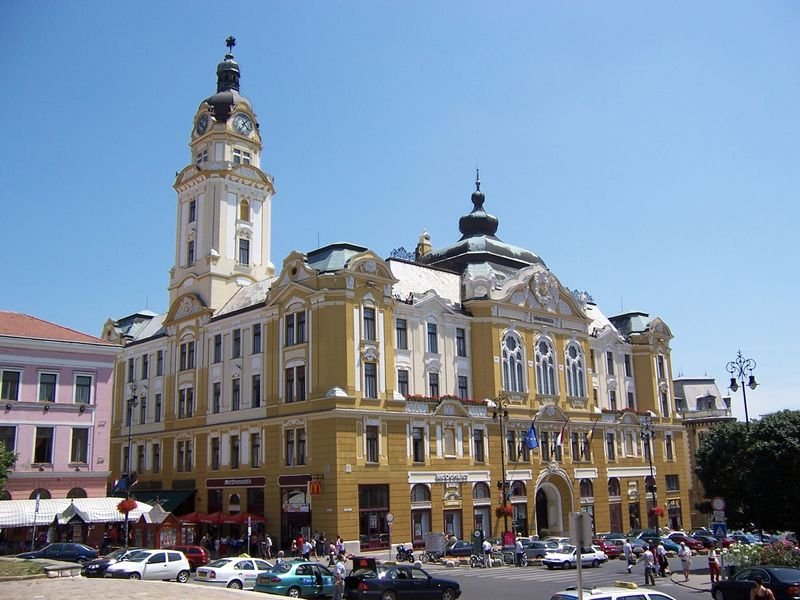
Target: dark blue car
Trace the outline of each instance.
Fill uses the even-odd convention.
[[[72,562],[82,563],[98,558],[98,551],[95,549],[80,543],[70,543],[52,543],[36,551],[22,553],[17,555],[17,558],[29,559],[42,558]]]

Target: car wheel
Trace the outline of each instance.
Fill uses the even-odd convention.
[[[722,590],[718,588],[714,593],[714,599],[717,600],[725,600],[725,598],[724,594]]]
[[[571,567],[571,565],[569,561],[564,561],[562,564],[562,569],[570,569]]]
[[[81,565],[83,565],[87,560],[86,558],[82,557],[78,557],[76,560],[77,563]]]
[[[226,587],[230,589],[232,589],[241,590],[243,586],[241,582],[237,580],[233,580],[228,583]]]
[[[128,578],[131,580],[139,580],[141,579],[141,575],[139,573],[135,572],[128,574]]]
[[[421,556],[420,555],[420,560],[423,564],[427,564],[429,561],[429,556],[427,552],[423,552]]]
[[[187,570],[183,570],[178,573],[178,574],[176,578],[177,582],[182,583],[187,583],[190,577],[190,572]]]
[[[554,568],[554,566],[550,564],[548,564],[547,567],[549,570],[553,570]]]
[[[394,592],[390,591],[384,591],[381,596],[381,600],[396,600],[396,596]]]
[[[301,593],[301,589],[299,587],[293,586],[288,589],[287,593],[288,597],[299,598]]]
[[[600,562],[598,559],[594,559],[591,564],[591,565],[593,568],[597,568],[600,566]]]
[[[448,587],[444,589],[442,593],[441,600],[454,600],[456,599],[456,595],[453,589]]]

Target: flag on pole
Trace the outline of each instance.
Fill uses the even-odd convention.
[[[568,423],[568,418],[567,420],[562,427],[562,428],[556,439],[556,446],[562,446],[565,433],[565,430]]]
[[[525,441],[526,447],[530,450],[534,449],[538,447],[538,441],[535,430],[533,421],[525,437]]]

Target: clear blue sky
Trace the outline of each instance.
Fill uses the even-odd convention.
[[[798,406],[798,239],[800,175],[800,2],[792,1],[398,2],[25,2],[4,2],[0,30],[4,95],[1,114],[0,181],[3,198],[1,305],[98,335],[105,320],[146,307],[166,311],[168,274],[174,258],[175,174],[189,162],[188,142],[197,105],[215,90],[215,68],[225,52],[224,39],[231,33],[239,40],[234,54],[242,69],[242,92],[256,106],[265,146],[261,165],[276,178],[272,256],[277,268],[288,253],[342,240],[366,245],[385,257],[394,247],[412,248],[424,228],[438,247],[458,239],[457,218],[470,210],[475,166],[480,166],[487,210],[500,217],[499,237],[539,253],[564,285],[590,292],[605,314],[639,309],[661,317],[672,327],[674,375],[714,375],[723,391],[728,382],[725,365],[739,350],[758,361],[759,388],[747,397],[751,416]],[[734,413],[742,418],[741,391],[735,396]]]

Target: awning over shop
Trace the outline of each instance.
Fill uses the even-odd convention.
[[[57,519],[66,522],[76,515],[88,523],[123,522],[125,518],[124,514],[117,510],[117,506],[122,499],[117,497],[98,498],[52,499],[43,499],[39,500],[38,512],[36,508],[37,500],[12,500],[0,501],[0,528],[50,525]],[[137,508],[129,512],[129,520],[136,520],[145,512],[149,511],[153,506],[142,502],[137,502]]]
[[[167,512],[173,512],[188,498],[196,492],[193,488],[189,490],[147,490],[137,491],[132,494],[137,500],[151,504],[158,504]]]

